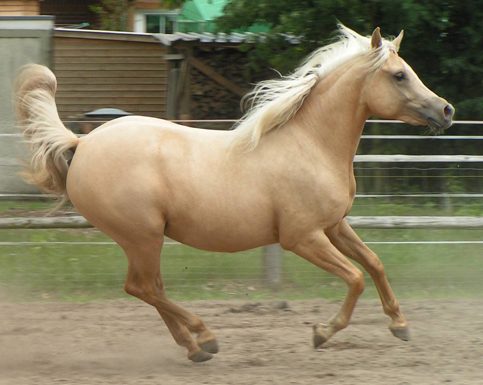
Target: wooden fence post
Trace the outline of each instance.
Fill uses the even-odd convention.
[[[281,284],[282,278],[282,260],[283,250],[279,244],[274,244],[263,247],[263,269],[264,281],[271,287],[276,287]]]

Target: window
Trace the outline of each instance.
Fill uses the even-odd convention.
[[[172,33],[176,32],[176,15],[158,14],[145,14],[145,32],[150,33]]]

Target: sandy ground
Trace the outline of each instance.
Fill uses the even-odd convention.
[[[403,307],[412,327],[412,340],[404,343],[393,337],[387,329],[387,320],[376,301],[360,301],[350,326],[333,338],[322,351],[314,351],[311,346],[311,324],[326,320],[338,307],[338,303],[323,301],[289,301],[286,308],[275,302],[248,303],[244,302],[190,302],[183,305],[199,314],[218,336],[221,352],[212,360],[198,365],[186,360],[184,350],[176,345],[153,309],[140,302],[128,300],[86,304],[56,303],[13,304],[0,301],[0,385],[105,384],[168,385],[213,384],[217,385],[240,384],[252,385],[265,384],[355,384],[374,385],[483,384],[483,300],[439,301],[403,301]]]

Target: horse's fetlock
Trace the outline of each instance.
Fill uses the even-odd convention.
[[[391,316],[392,315],[398,313],[399,313],[399,309],[400,307],[399,303],[396,298],[394,298],[389,300],[384,304],[383,309],[386,314]]]
[[[349,318],[344,315],[340,314],[330,320],[329,324],[333,331],[334,332],[335,332],[339,331],[345,328],[349,325]]]

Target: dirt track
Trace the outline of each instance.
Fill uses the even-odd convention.
[[[104,384],[169,385],[213,384],[218,385],[300,384],[375,385],[483,384],[483,301],[403,301],[403,307],[412,327],[412,341],[405,343],[394,338],[386,328],[387,320],[376,301],[360,301],[351,325],[332,339],[323,351],[314,351],[311,346],[311,323],[324,321],[338,308],[338,304],[321,301],[291,301],[286,309],[274,302],[251,303],[237,302],[193,302],[183,304],[199,314],[218,336],[221,351],[214,359],[202,364],[194,364],[186,359],[184,350],[176,345],[153,309],[137,301],[120,301],[85,304],[50,303],[16,304],[0,302],[0,385]]]

